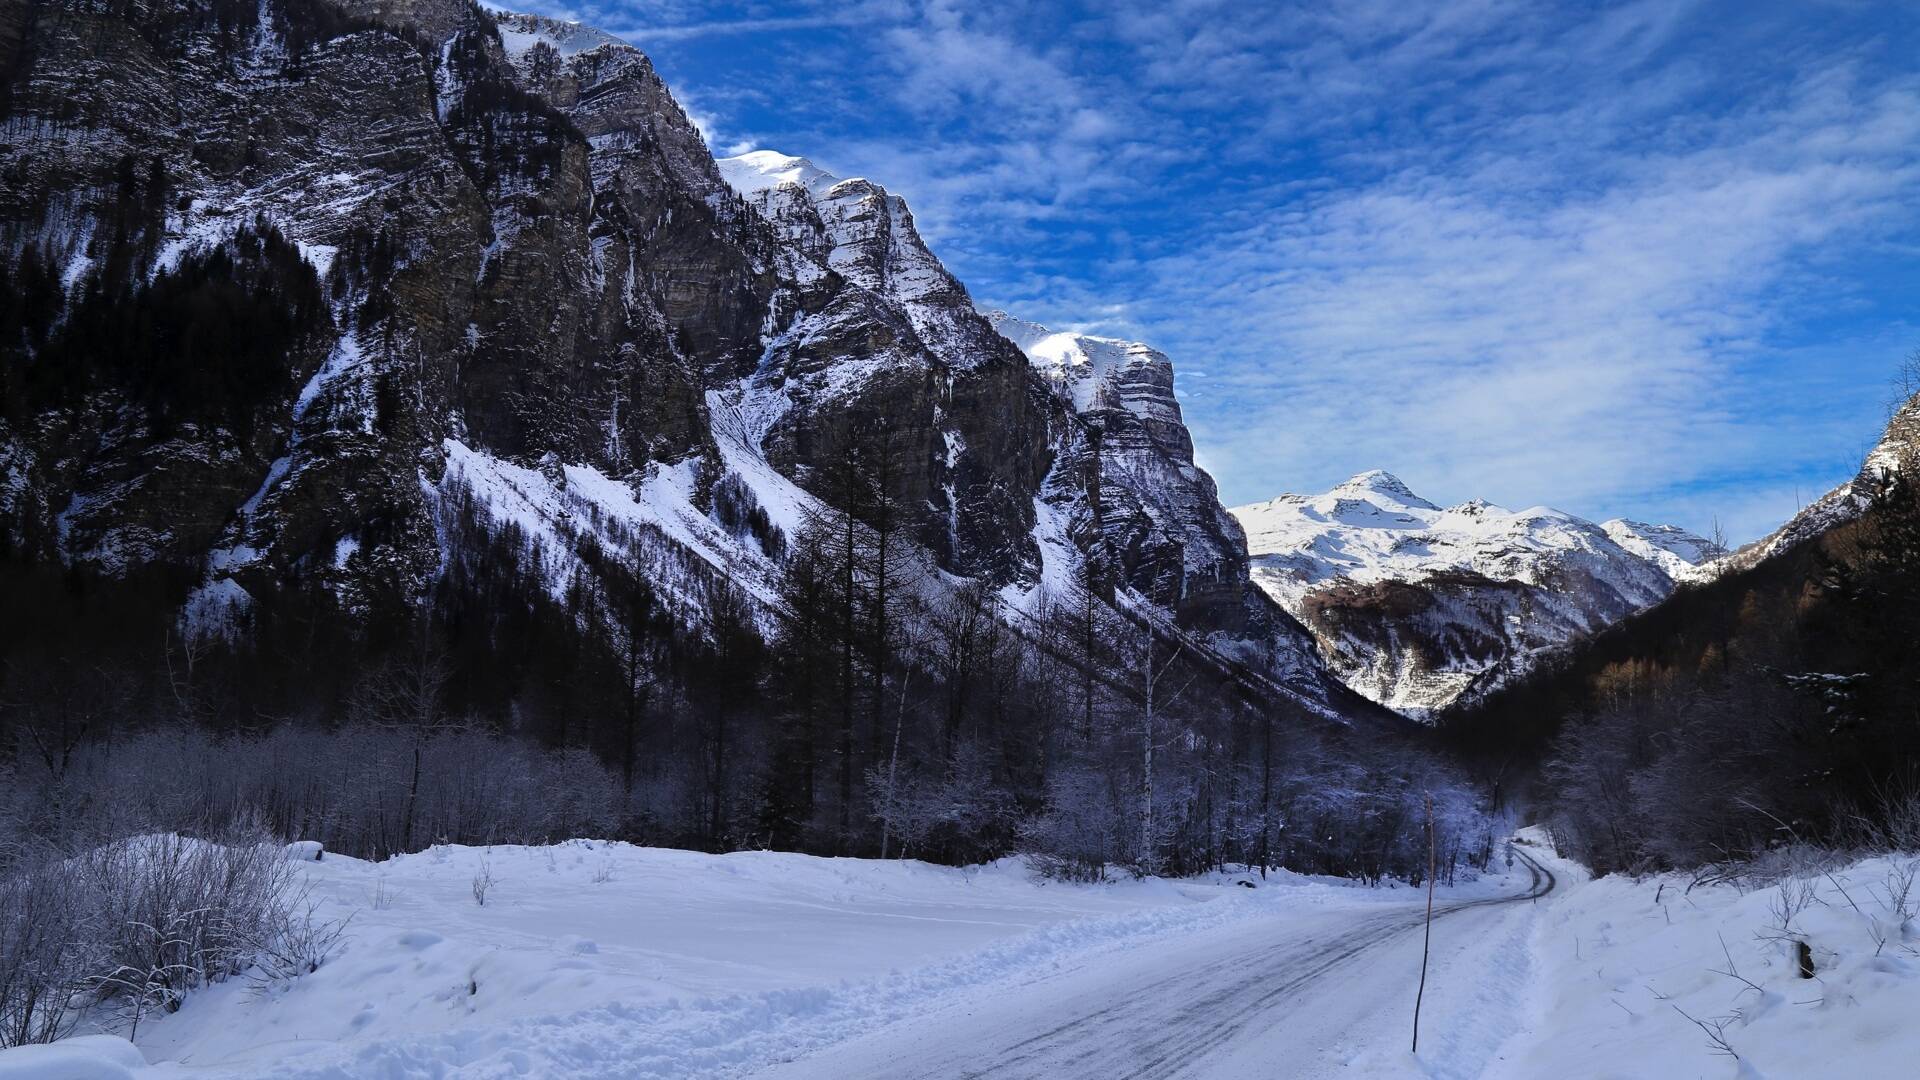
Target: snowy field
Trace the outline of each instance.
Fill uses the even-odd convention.
[[[1015,861],[964,870],[923,864],[752,852],[718,856],[589,840],[546,847],[442,847],[376,864],[334,855],[303,867],[322,916],[351,919],[340,955],[275,995],[263,996],[237,980],[191,995],[178,1014],[144,1023],[137,1038],[146,1077],[432,1077],[447,1076],[684,1077],[728,1074],[783,1060],[926,1010],[969,988],[1030,981],[1109,951],[1295,907],[1379,902],[1409,890],[1365,890],[1276,874],[1262,891],[1221,881],[1128,881],[1095,887],[1041,882]],[[102,1061],[94,1076],[125,1076],[125,1046],[100,1058],[100,1041],[0,1053],[0,1077],[81,1075],[37,1070],[38,1060],[84,1053]],[[484,907],[474,898],[474,881],[491,877]]]
[[[975,869],[771,853],[703,854],[576,840],[551,847],[439,848],[377,864],[332,855],[301,866],[322,916],[351,919],[340,952],[318,971],[264,994],[237,979],[190,996],[178,1014],[143,1023],[134,1045],[104,1034],[0,1053],[0,1079],[659,1077],[764,1075],[799,1080],[908,1076],[1494,1077],[1907,1077],[1920,1057],[1920,937],[1900,896],[1906,860],[1876,859],[1782,890],[1689,885],[1686,877],[1588,882],[1576,868],[1536,848],[1546,875],[1515,869],[1440,892],[1420,1054],[1405,1047],[1421,944],[1422,892],[1276,875],[1248,890],[1234,877],[1074,886],[1040,881],[1015,860]],[[1798,940],[1807,941],[1816,977],[1799,977]]]

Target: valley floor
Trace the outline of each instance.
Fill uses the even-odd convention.
[[[0,1080],[208,1077],[385,1078],[766,1076],[767,1080],[921,1077],[1558,1077],[1907,1076],[1920,1048],[1911,1020],[1920,998],[1914,929],[1882,895],[1904,863],[1881,858],[1820,878],[1789,923],[1810,944],[1818,977],[1800,980],[1790,941],[1767,932],[1780,891],[1687,886],[1686,879],[1594,882],[1539,847],[1522,846],[1512,868],[1439,892],[1419,1054],[1407,1049],[1422,943],[1423,892],[1276,875],[1248,890],[1239,876],[1087,886],[1040,882],[1015,860],[975,869],[767,853],[701,854],[577,840],[552,847],[439,848],[377,865],[332,855],[304,866],[320,914],[351,919],[342,951],[318,971],[263,995],[237,980],[191,996],[178,1014],[141,1025],[135,1046],[107,1035],[0,1053]],[[1720,1032],[1739,1058],[1718,1054],[1683,1011]]]

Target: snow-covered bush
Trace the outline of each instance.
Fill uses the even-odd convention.
[[[868,784],[873,804],[871,812],[901,856],[908,857],[934,841],[942,852],[962,863],[983,860],[999,853],[991,848],[996,840],[1008,834],[1016,812],[1005,792],[992,783],[991,764],[981,747],[968,742],[957,747],[952,763],[943,770],[902,769],[890,775],[886,769],[869,770]]]
[[[316,919],[300,899],[298,872],[257,817],[243,817],[201,835],[149,833],[94,846],[76,856],[17,863],[0,880],[0,1046],[49,1041],[69,1031],[84,1007],[96,1006],[136,1032],[141,1019],[155,1010],[172,1011],[194,989],[250,971],[272,980],[315,970],[332,953],[339,929]]]
[[[319,916],[314,905],[297,893],[269,911],[253,940],[253,966],[246,972],[256,989],[265,990],[276,984],[316,971],[336,952],[350,920],[329,920]],[[391,906],[376,900],[375,907]]]
[[[471,881],[471,891],[476,905],[484,907],[487,903],[488,895],[496,882],[492,874],[489,860],[483,855],[479,867],[476,871]]]
[[[0,877],[0,1048],[52,1041],[69,1032],[78,1015],[69,1008],[69,1000],[80,991],[89,975],[94,972],[98,950],[85,944],[96,930],[89,923],[80,876],[70,865],[50,863],[25,872],[18,868]]]
[[[198,832],[202,820],[224,821],[257,808],[273,831],[355,857],[377,857],[401,851],[413,748],[411,732],[369,725],[352,725],[331,731],[289,726],[254,735],[225,736],[192,727],[164,727],[120,737],[112,746],[89,744],[76,748],[62,778],[51,782],[42,770],[23,772],[20,789],[31,795],[9,816],[7,799],[0,795],[0,871],[8,865],[7,843],[31,851],[78,850],[105,836],[125,836],[140,831]],[[455,727],[435,734],[421,745],[421,771],[414,817],[416,848],[437,839],[463,843],[538,842],[564,835],[606,835],[620,831],[623,813],[619,779],[588,750],[547,751],[529,742],[467,727]]]
[[[274,838],[255,820],[242,820],[211,840],[170,833],[146,835],[98,847],[75,859],[92,909],[90,916],[99,953],[97,970],[88,975],[86,984],[136,1030],[141,1017],[153,1009],[174,1010],[190,990],[240,974],[253,965],[261,945],[286,918],[295,875]]]

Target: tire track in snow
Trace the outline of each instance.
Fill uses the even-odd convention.
[[[968,1046],[965,1061],[901,1068],[897,1062],[875,1076],[1004,1080],[1028,1077],[1099,1076],[1119,1080],[1159,1080],[1186,1075],[1203,1075],[1216,1055],[1260,1020],[1310,996],[1325,979],[1419,929],[1426,919],[1423,908],[1365,917],[1338,932],[1288,938],[1225,957],[1150,974],[1086,1010],[1030,1034],[998,1047],[989,1044]],[[1516,848],[1529,874],[1529,887],[1520,893],[1436,906],[1435,921],[1463,912],[1537,900],[1550,894],[1558,883],[1551,871]],[[832,1050],[817,1063],[831,1071]],[[1276,981],[1271,975],[1276,969],[1293,973]]]
[[[1256,976],[1212,996],[1205,1004],[1231,1006],[1231,1012],[1196,1030],[1194,1024],[1162,1041],[1157,1056],[1120,1076],[1125,1080],[1141,1080],[1176,1075],[1187,1070],[1207,1046],[1221,1045],[1247,1028],[1254,1019],[1296,997],[1323,976],[1386,944],[1398,935],[1416,930],[1426,921],[1424,912],[1417,916],[1375,920],[1382,925],[1364,926],[1338,936],[1325,946],[1338,951],[1316,953],[1316,962],[1305,972],[1244,1000],[1245,994],[1266,981]],[[1530,874],[1529,888],[1524,894],[1464,902],[1435,909],[1434,921],[1465,910],[1536,900],[1550,893],[1557,883],[1552,873],[1528,856],[1522,854]],[[1185,1012],[1197,1018],[1209,1016],[1210,1009],[1190,1005]],[[1269,949],[1268,957],[1283,950]]]

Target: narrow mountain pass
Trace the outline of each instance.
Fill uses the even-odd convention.
[[[1012,989],[982,992],[957,1005],[761,1073],[769,1080],[1096,1077],[1106,1080],[1146,1080],[1169,1077],[1251,1078],[1418,1074],[1424,1065],[1446,1075],[1472,1075],[1479,1070],[1459,1053],[1489,1053],[1499,1039],[1448,1039],[1449,1028],[1431,1026],[1420,1064],[1405,1055],[1422,952],[1423,901],[1365,909],[1306,909],[1159,942],[1118,955],[1102,956],[1058,975]],[[1486,972],[1503,964],[1495,952],[1523,936],[1535,901],[1553,892],[1556,876],[1527,853],[1514,849],[1527,883],[1508,894],[1436,904],[1425,1018],[1432,1023],[1488,989]]]

